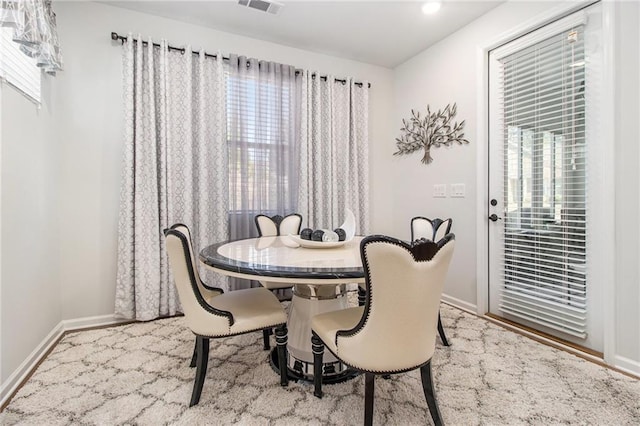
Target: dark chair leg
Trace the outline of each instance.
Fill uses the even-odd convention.
[[[431,360],[424,365],[420,369],[423,389],[428,407],[435,426],[439,426],[443,425],[442,418],[438,406],[434,388],[433,384],[431,366]]]
[[[197,346],[198,348],[197,337],[194,346],[193,354],[189,365],[191,368],[196,367],[197,353]]]
[[[366,297],[366,290],[359,286],[358,287],[358,304],[359,306],[363,306],[365,305]]]
[[[276,341],[277,346],[278,356],[280,375],[280,383],[282,387],[288,386],[288,378],[287,355],[287,351],[286,347],[288,338],[287,335],[288,330],[286,324],[283,324],[275,329]]]
[[[320,338],[314,333],[312,333],[312,349],[314,360],[314,395],[319,398],[322,398],[323,395],[322,390],[323,366],[323,362],[324,344]]]
[[[372,373],[365,373],[365,405],[364,422],[365,426],[372,426],[373,422],[374,396],[375,382],[375,375]]]
[[[270,348],[270,335],[272,334],[272,330],[270,329],[264,329],[263,332],[263,349],[265,350],[269,350]]]
[[[439,311],[438,316],[438,321],[437,328],[441,339],[444,346],[450,346],[450,344],[447,339],[445,333],[442,323],[440,313]]]
[[[197,366],[195,382],[189,407],[196,405],[199,402],[207,370],[209,351],[209,338],[197,336],[196,340],[197,348]]]

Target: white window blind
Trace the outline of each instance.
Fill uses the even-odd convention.
[[[585,99],[585,64],[584,24],[573,22],[571,26],[499,58],[498,98],[504,144],[503,148],[504,218],[501,244],[504,248],[500,264],[502,284],[499,307],[503,313],[583,338],[587,336],[587,298],[586,253],[587,205]]]
[[[13,28],[5,27],[0,27],[0,78],[6,82],[13,86],[35,102],[40,104],[41,98],[41,70],[36,64],[36,60],[28,56],[21,51],[18,44],[12,40]]]
[[[295,201],[289,188],[296,156],[293,143],[293,131],[294,127],[290,88],[287,83],[277,83],[265,77],[261,78],[256,74],[249,73],[240,75],[227,72],[226,78],[227,90],[227,134],[229,149],[230,206],[232,211],[248,211],[253,215],[259,213],[274,214],[284,209],[291,210]]]

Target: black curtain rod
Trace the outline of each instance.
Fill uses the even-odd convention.
[[[115,32],[111,32],[111,39],[115,41],[119,41],[123,44],[127,41],[127,37],[122,36]],[[186,49],[168,45],[168,50],[179,51],[184,54]],[[208,58],[217,58],[217,54],[210,54],[205,52],[204,55]],[[335,78],[334,81],[346,84],[347,80]],[[355,82],[354,84],[358,86],[362,87],[363,83],[361,82]],[[323,81],[327,81],[327,76],[319,76]],[[231,58],[223,56],[222,59],[227,61]],[[198,51],[194,51],[191,53],[198,55],[201,53]],[[153,43],[153,46],[160,47],[161,45],[157,43]],[[148,41],[142,41],[143,45],[148,45]],[[296,70],[296,74],[300,74],[303,70]],[[310,77],[315,78],[317,74],[313,73]],[[368,88],[371,88],[371,83],[368,83]],[[137,41],[134,37],[133,41]]]

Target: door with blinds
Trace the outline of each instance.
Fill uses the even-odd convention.
[[[602,350],[601,311],[590,297],[594,282],[590,281],[587,267],[589,260],[589,204],[595,201],[589,191],[589,147],[599,124],[597,116],[601,50],[599,46],[599,4],[552,23],[490,52],[489,61],[489,130],[489,310],[492,314],[597,351]]]

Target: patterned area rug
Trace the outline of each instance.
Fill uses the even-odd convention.
[[[324,386],[325,396],[322,400],[313,397],[311,384],[291,382],[288,388],[281,388],[276,374],[268,364],[259,333],[212,341],[208,373],[199,405],[188,408],[195,370],[188,367],[195,338],[184,326],[181,317],[69,334],[64,338],[0,415],[0,423],[46,425],[70,424],[97,425],[129,424],[144,425],[191,425],[195,424],[292,425],[310,424],[354,425],[363,423],[364,381],[362,376],[345,383]],[[453,346],[445,348],[438,343],[433,363],[438,400],[445,423],[451,425],[583,424],[640,425],[640,382],[567,353],[545,346],[479,318],[442,304],[443,322]],[[393,376],[388,380],[376,379],[374,423],[380,425],[418,425],[431,424],[417,371]]]

